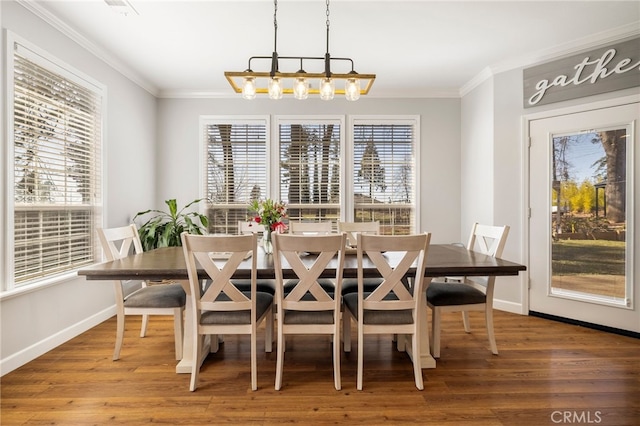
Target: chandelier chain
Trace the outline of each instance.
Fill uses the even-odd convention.
[[[277,50],[277,28],[278,30],[277,16],[278,4],[277,0],[274,0],[274,13],[273,17],[274,29],[274,52],[278,51]]]
[[[330,0],[326,0],[326,31],[327,35],[326,40],[326,52],[328,55],[329,51],[329,36],[330,22],[329,15],[330,17],[330,12],[329,8]]]

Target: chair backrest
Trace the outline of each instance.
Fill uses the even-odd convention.
[[[332,310],[339,311],[342,282],[342,274],[344,266],[344,251],[346,240],[346,234],[318,235],[302,235],[274,234],[274,263],[276,275],[276,293],[279,309],[305,311],[325,311]],[[327,292],[318,281],[320,275],[337,255],[338,255],[335,279],[335,290],[331,293]],[[282,270],[283,260],[289,264],[298,279],[291,291],[284,295],[284,279]],[[308,292],[314,297],[307,297]]]
[[[316,222],[311,222],[289,221],[289,233],[296,235],[326,235],[332,233],[332,222],[328,221]]]
[[[264,233],[265,227],[251,220],[249,221],[238,221],[238,234],[243,235],[243,234],[260,233]]]
[[[97,231],[105,257],[110,261],[123,258],[131,254],[131,250],[133,246],[133,253],[142,253],[143,249],[136,225],[131,223],[130,225],[116,228],[99,228]]]
[[[431,234],[427,233],[401,236],[384,236],[359,233],[357,239],[359,315],[361,319],[364,310],[405,310],[412,309],[416,315],[423,289],[427,255]],[[365,254],[373,263],[383,278],[382,283],[372,292],[364,296],[363,291],[363,259]],[[410,275],[412,288],[407,288],[403,279],[407,275],[410,268],[416,264],[415,274]],[[396,256],[388,256],[383,254],[387,252],[398,252],[401,256],[398,262]],[[390,264],[391,259],[395,259],[394,265]],[[414,315],[414,321],[418,317]]]
[[[218,311],[251,310],[252,323],[255,323],[256,285],[256,260],[257,238],[256,234],[246,235],[193,235],[183,232],[181,236],[192,297],[194,312],[200,316],[201,310]],[[251,297],[247,297],[230,279],[240,264],[246,257],[248,252],[252,252],[251,289]],[[205,270],[211,282],[202,295],[197,263]],[[210,253],[222,251],[230,254],[227,259],[213,260]]]
[[[380,225],[379,221],[365,222],[346,222],[338,221],[338,232],[340,233],[344,232],[347,236],[347,244],[352,247],[355,247],[357,244],[357,235],[360,233],[364,233],[376,235],[380,235]]]
[[[493,226],[474,223],[472,229],[468,244],[467,245],[467,249],[477,251],[490,256],[497,257],[501,256],[505,245],[509,230],[509,226]]]
[[[467,249],[480,252],[493,257],[501,257],[509,231],[509,226],[497,226],[485,225],[474,223],[472,229],[470,237],[467,245]],[[486,276],[484,277],[470,276],[463,278],[463,281],[474,286],[480,290],[486,292],[487,298],[489,302],[489,307],[493,297],[493,293],[495,276]]]

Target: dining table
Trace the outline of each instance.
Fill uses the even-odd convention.
[[[167,280],[181,283],[187,296],[183,349],[183,357],[176,366],[176,373],[190,373],[193,356],[193,311],[191,305],[191,293],[186,265],[182,247],[164,247],[106,262],[95,264],[79,270],[77,275],[84,276],[88,280],[134,280],[157,281]],[[483,254],[457,245],[443,244],[431,244],[428,249],[424,291],[432,278],[448,276],[514,276],[526,270],[526,266],[521,264]],[[416,353],[411,347],[409,338],[398,347],[404,347],[410,356],[420,355],[422,368],[436,368],[436,362],[430,352],[426,297],[420,297],[419,324],[422,345]],[[257,272],[257,279],[275,279],[274,254],[266,254],[260,246],[256,252]],[[357,255],[351,250],[345,254],[343,274],[343,278],[357,278]],[[233,278],[244,279],[251,277],[251,259],[247,258],[239,266]],[[363,260],[363,277],[373,277],[380,276],[374,264],[364,255]],[[337,258],[322,273],[321,277],[336,277]],[[295,274],[285,261],[283,264],[283,278],[295,278]],[[402,253],[386,252],[391,265],[402,257]],[[204,269],[198,268],[199,279],[209,279]],[[210,350],[206,346],[198,359],[202,362]],[[308,259],[308,263],[314,262],[311,254]],[[415,273],[415,269],[408,271]]]

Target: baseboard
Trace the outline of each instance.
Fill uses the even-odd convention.
[[[116,314],[116,309],[114,305],[65,329],[18,352],[7,357],[7,358],[0,360],[0,377],[20,367],[73,338],[92,328],[110,318]]]
[[[493,304],[494,309],[522,315],[526,314],[523,309],[522,304],[503,300],[494,299]]]
[[[538,312],[530,311],[528,315],[532,316],[579,326],[620,335],[640,339],[640,333],[627,330],[620,329],[587,322],[557,316]]]

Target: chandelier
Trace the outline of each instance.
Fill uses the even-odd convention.
[[[286,94],[292,94],[297,99],[307,99],[310,94],[319,94],[322,100],[332,100],[336,94],[344,94],[347,100],[353,101],[358,100],[360,96],[368,93],[375,79],[375,74],[360,74],[355,71],[352,58],[331,58],[329,51],[329,29],[330,25],[329,14],[329,0],[326,0],[326,52],[324,57],[286,56],[279,56],[277,52],[277,11],[278,7],[277,0],[274,0],[274,50],[271,56],[254,56],[249,58],[247,70],[241,72],[233,71],[225,71],[225,76],[236,93],[242,93],[243,99],[254,99],[257,94],[268,94],[270,99],[280,99]],[[252,60],[267,60],[271,60],[271,71],[254,72],[251,67]],[[279,72],[279,61],[294,61],[299,62],[300,69],[296,72]],[[304,62],[324,61],[324,72],[308,73],[304,71]],[[331,73],[331,62],[349,62],[351,69],[348,73]],[[344,81],[344,85],[336,89],[336,80]]]

